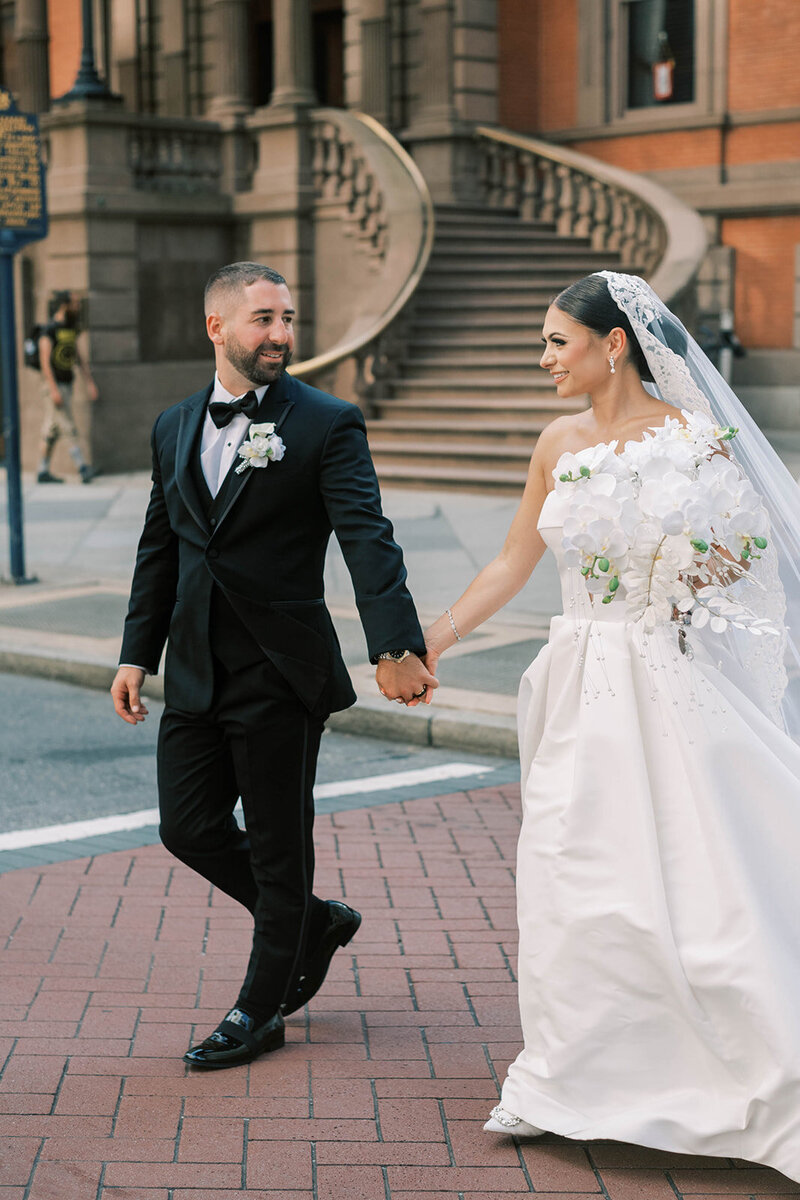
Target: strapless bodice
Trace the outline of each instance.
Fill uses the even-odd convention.
[[[612,603],[603,605],[600,597],[593,598],[588,591],[579,569],[567,565],[562,544],[563,536],[563,523],[569,497],[560,496],[553,490],[548,493],[542,506],[537,526],[540,535],[555,556],[561,588],[564,617],[608,623],[624,622],[628,618],[624,597],[624,588],[620,587]]]

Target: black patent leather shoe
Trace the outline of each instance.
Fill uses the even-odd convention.
[[[240,1009],[234,1008],[226,1016],[211,1035],[198,1046],[187,1051],[183,1058],[191,1066],[204,1069],[220,1069],[248,1063],[260,1055],[282,1047],[285,1041],[284,1023],[280,1011],[263,1025],[256,1027],[254,1019]]]
[[[328,900],[327,905],[329,917],[328,925],[315,946],[307,951],[302,971],[296,988],[280,1009],[283,1014],[288,1015],[299,1009],[313,997],[322,985],[335,951],[350,942],[362,922],[362,915],[339,900]]]

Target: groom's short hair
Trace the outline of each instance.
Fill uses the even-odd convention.
[[[235,262],[222,267],[212,274],[206,284],[204,294],[204,305],[206,314],[224,305],[246,287],[261,280],[267,281],[277,285],[286,284],[285,278],[272,268],[255,262]]]

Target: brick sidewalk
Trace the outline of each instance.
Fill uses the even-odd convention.
[[[518,786],[332,814],[317,820],[318,893],[343,898],[365,912],[364,926],[352,946],[337,956],[323,990],[305,1020],[299,1013],[287,1021],[287,1047],[246,1067],[206,1074],[189,1073],[179,1058],[193,1037],[206,1035],[235,997],[249,947],[249,918],[156,846],[8,873],[0,877],[0,1064],[0,1200],[235,1200],[246,1195],[302,1200],[483,1200],[518,1193],[652,1200],[799,1193],[800,1187],[770,1169],[597,1142],[583,1145],[553,1137],[526,1144],[482,1134],[481,1125],[498,1094],[498,1080],[520,1047],[513,966],[515,952],[513,870],[518,823]]]

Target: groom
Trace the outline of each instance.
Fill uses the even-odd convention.
[[[320,739],[327,714],[353,704],[355,696],[323,596],[323,566],[331,530],[340,541],[379,685],[387,698],[414,702],[437,683],[420,659],[426,651],[400,552],[382,508],[359,408],[320,391],[286,374],[294,343],[292,299],[283,276],[259,263],[235,263],[217,270],[205,287],[206,330],[215,350],[216,376],[207,388],[161,413],[152,429],[153,485],[137,556],[119,668],[111,689],[116,712],[133,725],[148,714],[139,694],[146,673],[156,673],[166,640],[165,707],[159,731],[157,762],[162,841],[173,854],[249,909],[254,917],[253,951],[235,1004],[210,1036],[183,1056],[193,1067],[218,1068],[244,1063],[284,1044],[283,1015],[297,1010],[319,989],[335,950],[350,941],[361,923],[360,913],[340,902],[313,896],[313,786]],[[232,812],[241,796],[246,830],[240,829]]]

